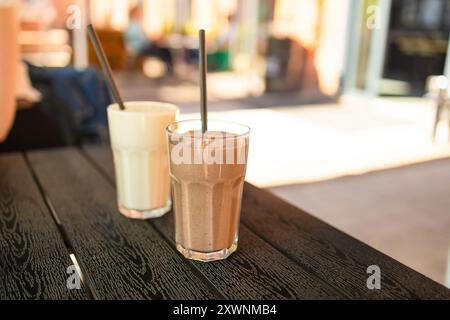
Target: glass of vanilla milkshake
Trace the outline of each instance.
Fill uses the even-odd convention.
[[[176,120],[179,110],[175,105],[156,102],[140,101],[142,102],[125,102],[126,110],[120,110],[118,104],[114,104],[108,107],[108,117],[112,151],[114,159],[119,211],[128,218],[147,219],[160,217],[171,210],[169,166],[169,162],[165,129],[168,125]]]
[[[176,247],[186,258],[205,262],[225,259],[237,249],[242,196],[246,172],[249,144],[250,129],[246,126],[224,121],[208,120],[208,131],[203,134],[201,120],[189,120],[172,124],[167,128],[170,159],[170,171],[174,204]]]

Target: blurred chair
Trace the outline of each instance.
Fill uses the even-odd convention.
[[[124,36],[123,32],[112,30],[106,30],[98,29],[97,32],[112,69],[115,70],[122,70],[126,68],[127,64],[127,55]],[[99,63],[93,47],[89,41],[89,59],[90,63],[94,64],[99,65]]]
[[[428,92],[427,97],[433,99],[436,103],[436,114],[433,129],[433,139],[437,138],[436,137],[437,129],[439,123],[442,119],[443,115],[447,109],[447,111],[450,112],[449,81],[446,76],[440,75],[442,76],[432,76],[428,78],[427,83],[427,88]],[[450,119],[448,115],[446,120],[449,127],[449,140],[450,138]]]
[[[267,92],[294,92],[300,90],[303,84],[305,67],[307,56],[306,49],[301,46],[298,42],[288,38],[279,39],[271,37],[268,42],[268,46],[266,58],[266,88]]]
[[[27,61],[36,66],[49,67],[63,67],[70,64],[72,56],[72,49],[70,45],[70,34],[65,28],[65,24],[59,28],[55,28],[53,24],[55,16],[54,8],[49,1],[15,1],[20,2],[19,9],[19,15],[20,31],[17,39],[21,49],[22,59]]]
[[[63,67],[69,65],[71,60],[72,50],[69,44],[69,33],[65,30],[60,29],[42,30],[25,30],[22,28],[19,35],[19,42],[23,59],[37,66],[54,67]]]

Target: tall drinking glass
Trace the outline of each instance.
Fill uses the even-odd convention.
[[[157,102],[147,102],[125,102],[126,110],[121,110],[116,103],[108,107],[108,116],[112,150],[114,159],[119,211],[124,215],[130,218],[141,219],[157,218],[171,210],[170,191],[169,162],[165,130],[168,125],[175,121],[179,111],[176,106]]]
[[[237,249],[241,205],[244,182],[246,173],[250,131],[249,127],[229,122],[208,120],[208,133],[202,134],[202,125],[200,120],[190,120],[172,124],[167,128],[170,158],[170,171],[174,204],[176,244],[177,248],[186,258],[205,262],[225,259]]]

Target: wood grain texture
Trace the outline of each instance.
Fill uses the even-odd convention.
[[[417,299],[450,298],[449,290],[435,282],[374,249],[334,228],[303,211],[289,204],[270,193],[246,183],[244,194],[241,218],[245,225],[290,258],[319,277],[325,282],[336,288],[346,296],[355,299]],[[86,147],[85,151],[105,172],[113,181],[114,171],[110,150],[105,147]],[[380,266],[382,273],[382,290],[368,290],[366,283],[368,277],[367,266],[376,265]],[[251,233],[244,226],[241,230],[240,250],[246,244],[246,233]],[[171,224],[163,218],[158,224],[169,230]]]
[[[73,264],[56,225],[22,156],[17,154],[0,156],[0,299],[88,299],[87,290],[83,287],[79,290],[69,290],[66,285],[68,277],[67,268]]]
[[[154,228],[144,221],[137,221],[125,218],[117,210],[115,189],[76,149],[60,149],[60,150],[33,152],[28,154],[29,160],[42,186],[57,214],[72,246],[93,294],[96,299],[193,299],[214,298],[218,296],[214,288],[210,288],[158,233]]]
[[[344,298],[344,296],[293,261],[289,259],[262,240],[245,227],[241,227],[238,251],[226,260],[206,264],[197,262],[190,262],[225,296],[230,299],[335,299]],[[84,150],[105,172],[113,182],[114,179],[111,153],[107,148],[89,147]],[[160,219],[154,220],[151,223],[174,244],[174,228],[173,213],[169,213]]]
[[[199,271],[203,274],[229,299],[341,299],[346,298],[337,291],[300,266],[281,254],[250,231],[245,226],[241,226],[239,240],[238,251],[225,260],[209,263],[192,262]],[[174,227],[173,212],[153,222],[158,229],[174,242]]]
[[[244,223],[274,246],[295,260],[315,270],[316,274],[329,283],[347,293],[351,298],[360,299],[450,299],[450,290],[376,250],[334,228],[267,192],[247,184],[244,193],[244,198],[242,212],[242,219]],[[366,282],[368,277],[367,266],[378,265],[381,269],[381,290],[367,290]]]

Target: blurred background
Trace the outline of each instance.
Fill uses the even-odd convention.
[[[33,148],[108,142],[105,108],[111,101],[85,31],[86,24],[91,21],[97,30],[125,100],[156,100],[174,103],[181,107],[181,118],[199,118],[198,28],[207,30],[209,102],[210,117],[231,120],[252,126],[253,132],[247,180],[260,187],[267,188],[288,201],[437,281],[450,286],[449,255],[450,233],[450,103],[448,90],[450,73],[450,0],[118,0],[17,0],[20,24],[19,42],[25,78],[17,95],[18,113],[11,135],[21,136],[22,142],[51,128],[45,139],[27,145]],[[2,149],[12,151],[23,148],[26,143],[12,142],[11,136]]]

